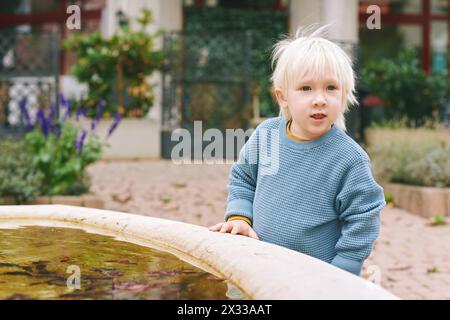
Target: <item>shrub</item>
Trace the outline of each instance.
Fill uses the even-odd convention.
[[[25,125],[29,131],[25,136],[25,143],[30,153],[32,167],[43,176],[41,194],[48,195],[78,195],[88,192],[90,184],[89,178],[85,170],[88,165],[100,159],[103,149],[107,144],[95,134],[95,129],[102,115],[104,108],[104,100],[100,101],[96,115],[90,124],[90,128],[81,128],[80,123],[72,119],[72,110],[69,102],[61,96],[61,102],[63,114],[61,118],[57,116],[56,108],[53,104],[47,113],[44,109],[38,109],[35,121],[31,121],[25,99],[19,103]],[[120,115],[116,113],[114,121],[109,129],[109,135],[115,130],[121,119]],[[81,109],[76,112],[76,120],[87,115]]]
[[[90,164],[100,159],[102,150],[102,145],[98,138],[94,135],[90,136],[88,141],[84,142],[87,134],[83,130],[80,135],[73,124],[67,122],[62,124],[59,136],[55,133],[50,133],[46,136],[38,128],[25,135],[26,146],[30,147],[32,158],[32,162],[37,171],[43,174],[43,194],[50,195],[76,195],[88,192],[89,188],[89,181],[85,173],[85,168]]]
[[[5,140],[0,142],[1,157],[0,158],[0,197],[13,197],[20,202],[31,200],[39,195],[43,177],[41,173],[37,172],[32,164],[32,157],[29,153],[24,152],[25,146],[23,141]]]
[[[370,92],[376,95],[384,101],[386,116],[390,119],[400,120],[404,117],[408,118],[406,124],[413,127],[424,125],[428,121],[430,124],[439,120],[439,115],[444,112],[450,92],[450,83],[448,75],[444,73],[428,75],[420,68],[420,61],[416,52],[411,49],[407,49],[399,53],[398,57],[392,60],[384,59],[370,63],[361,71],[363,82]]]
[[[442,142],[436,143],[429,142],[427,143],[414,144],[403,141],[392,142],[392,143],[369,147],[368,151],[372,159],[375,177],[385,181],[424,186],[441,187],[450,187],[450,145]]]
[[[72,69],[72,74],[81,82],[87,84],[89,90],[86,98],[81,101],[82,107],[86,108],[88,116],[93,116],[97,113],[95,109],[102,98],[106,103],[106,114],[112,114],[118,111],[122,116],[144,117],[153,104],[154,97],[152,85],[148,83],[147,78],[156,70],[162,66],[163,58],[162,52],[154,50],[154,35],[145,30],[146,26],[152,21],[151,12],[144,9],[142,16],[137,20],[140,25],[141,29],[133,32],[128,26],[122,26],[119,31],[109,38],[105,38],[98,32],[85,35],[76,35],[68,39],[64,43],[65,48],[77,54],[77,60]]]

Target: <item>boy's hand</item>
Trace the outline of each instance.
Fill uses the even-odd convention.
[[[211,231],[218,231],[222,233],[225,233],[238,234],[250,237],[259,240],[259,238],[255,231],[251,228],[249,224],[243,220],[231,220],[233,221],[219,223],[213,226],[209,227],[210,232]]]

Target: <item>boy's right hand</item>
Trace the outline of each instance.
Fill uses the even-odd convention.
[[[236,219],[238,220],[231,220],[233,221],[219,223],[213,226],[209,227],[210,232],[211,231],[218,231],[222,233],[240,234],[241,235],[250,237],[259,240],[259,238],[255,231],[254,231],[248,223],[243,220]]]

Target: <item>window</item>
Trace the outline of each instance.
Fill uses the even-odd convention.
[[[431,47],[432,53],[431,57],[432,65],[432,72],[442,72],[448,69],[448,64],[447,58],[448,52],[448,22],[442,21],[433,21],[431,25]]]
[[[392,56],[396,50],[400,50],[405,45],[412,45],[420,50],[422,62],[422,68],[428,72],[438,72],[449,68],[448,57],[449,13],[448,13],[450,0],[360,0],[359,5],[360,37],[362,55],[361,62],[364,63],[371,59],[376,59],[384,56]],[[366,10],[369,5],[376,5],[380,6],[381,16],[381,30],[368,30],[365,28],[368,17]],[[376,46],[382,43],[382,49]]]

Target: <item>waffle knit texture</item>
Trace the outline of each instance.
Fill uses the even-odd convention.
[[[286,132],[286,120],[281,117],[266,120],[258,126],[240,152],[238,161],[232,165],[229,177],[227,207],[225,221],[232,216],[240,215],[249,219],[260,240],[282,246],[314,257],[359,276],[364,260],[368,257],[379,234],[381,209],[385,206],[384,193],[372,176],[370,160],[366,152],[351,138],[343,131],[335,125],[327,132],[318,138],[304,142],[297,141],[289,137]]]

